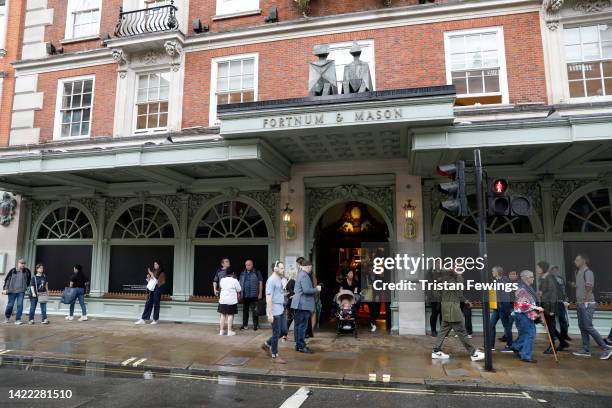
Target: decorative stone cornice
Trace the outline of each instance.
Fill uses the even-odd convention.
[[[545,16],[545,21],[548,28],[553,31],[559,29],[560,13],[563,8],[572,7],[576,12],[585,13],[585,14],[601,12],[608,8],[612,7],[612,0],[543,0],[543,8]]]
[[[180,67],[183,53],[183,49],[179,42],[174,40],[169,40],[164,43],[164,48],[166,53],[170,56],[171,60],[171,67],[174,72],[178,71]]]
[[[118,67],[118,72],[121,78],[125,78],[127,71],[127,67],[129,60],[127,55],[122,49],[118,48],[114,48],[111,55],[113,60],[117,63]]]

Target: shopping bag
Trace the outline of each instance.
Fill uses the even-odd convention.
[[[77,295],[77,288],[65,287],[65,288],[62,295],[61,302],[64,304],[71,304],[76,299]]]
[[[158,281],[158,280],[152,277],[148,280],[147,287],[147,289],[150,291],[154,291],[157,285]]]

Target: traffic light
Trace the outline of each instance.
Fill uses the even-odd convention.
[[[515,216],[531,216],[533,212],[533,208],[531,198],[527,196],[521,195],[511,195],[511,202],[510,215]]]
[[[506,179],[502,178],[489,178],[488,183],[488,216],[528,216],[532,215],[532,202],[530,197],[518,194],[513,194]]]
[[[489,178],[488,183],[488,215],[493,216],[506,216],[510,215],[510,206],[511,202],[508,190],[508,181],[502,178]]]
[[[457,216],[469,216],[469,210],[467,202],[465,183],[465,164],[463,161],[459,161],[453,164],[441,165],[437,166],[437,171],[438,175],[450,178],[454,181],[439,184],[438,188],[440,192],[450,195],[453,198],[440,202],[440,209],[450,214]]]

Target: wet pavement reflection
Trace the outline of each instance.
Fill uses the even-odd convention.
[[[337,337],[333,332],[318,331],[310,343],[316,354],[308,355],[294,352],[292,341],[280,344],[280,354],[288,363],[276,366],[258,346],[270,335],[269,329],[240,331],[235,337],[219,336],[216,325],[162,323],[156,326],[134,326],[132,321],[101,319],[91,319],[87,322],[66,321],[55,318],[49,326],[0,324],[0,366],[52,372],[60,372],[96,377],[180,378],[205,377],[208,381],[257,380],[265,377],[273,381],[345,384],[367,384],[373,374],[378,386],[439,385],[450,383],[508,387],[554,386],[558,388],[612,392],[612,361],[600,361],[595,353],[592,359],[579,359],[566,352],[560,353],[560,362],[556,363],[552,356],[543,355],[545,338],[539,338],[536,347],[539,364],[524,364],[511,355],[494,352],[495,372],[485,372],[482,363],[472,363],[458,340],[450,337],[445,344],[445,350],[452,355],[448,362],[432,361],[430,356],[433,339],[425,336],[395,336],[380,332],[364,332],[358,337]],[[476,336],[473,344],[482,343],[482,339]],[[382,383],[386,375],[389,382]]]

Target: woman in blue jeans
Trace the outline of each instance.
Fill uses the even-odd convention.
[[[31,280],[30,294],[29,298],[30,302],[29,319],[29,324],[34,324],[34,318],[37,304],[40,304],[42,324],[48,324],[46,308],[47,304],[38,302],[40,296],[38,295],[48,293],[48,280],[46,274],[44,274],[44,265],[39,263],[35,268],[35,274]]]
[[[139,325],[143,324],[150,319],[152,311],[153,313],[153,319],[150,324],[158,324],[161,298],[166,281],[165,274],[162,268],[160,260],[153,261],[153,271],[148,267],[146,279],[148,283],[150,279],[156,279],[157,283],[153,291],[147,290],[147,299],[143,313],[140,319],[135,324]]]
[[[82,271],[82,266],[77,264],[73,268],[73,273],[70,279],[70,287],[77,289],[77,295],[74,300],[70,303],[69,314],[65,319],[71,321],[74,319],[74,311],[76,300],[78,299],[81,309],[82,313],[79,321],[88,321],[86,307],[84,299],[86,285],[89,281]]]
[[[532,286],[534,281],[534,275],[532,271],[525,270],[520,273],[521,281],[516,292],[516,298],[514,306],[514,314],[519,334],[517,339],[513,342],[512,347],[513,351],[519,354],[522,361],[529,363],[534,363],[537,361],[532,358],[536,332],[535,321],[539,316],[543,309],[537,305],[538,298],[536,293]]]

